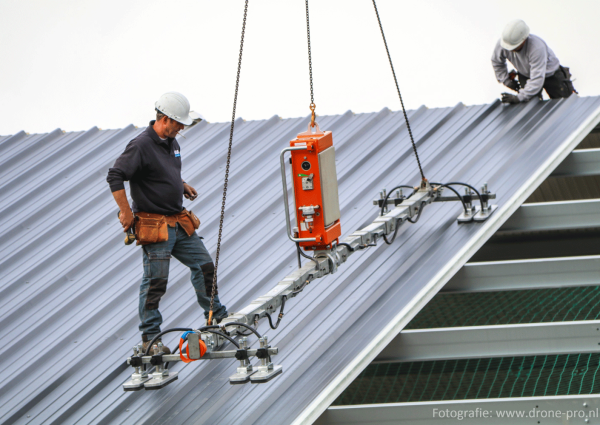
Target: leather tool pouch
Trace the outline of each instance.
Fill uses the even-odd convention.
[[[569,67],[565,67],[561,65],[560,68],[564,75],[566,79],[566,81],[565,82],[570,93],[578,93],[574,87],[573,83],[571,79],[572,75],[570,72],[570,68]]]
[[[138,245],[145,245],[168,241],[168,229],[165,217],[155,214],[151,214],[140,213],[136,215],[135,232]]]
[[[178,221],[181,226],[185,231],[188,236],[191,236],[199,227],[200,221],[196,215],[191,211],[184,209],[182,212]]]
[[[199,218],[190,210],[185,210],[186,213],[192,222],[194,228],[196,231],[199,227],[201,223]]]

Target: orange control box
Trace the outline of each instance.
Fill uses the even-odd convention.
[[[294,191],[296,223],[299,238],[316,238],[315,242],[299,242],[307,250],[323,249],[330,248],[332,242],[336,242],[341,235],[340,215],[335,157],[335,151],[330,130],[321,133],[320,129],[313,133],[309,130],[290,142],[291,147],[307,147],[304,149],[291,151],[291,158],[292,178]]]

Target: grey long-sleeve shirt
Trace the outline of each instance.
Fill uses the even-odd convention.
[[[507,50],[501,47],[499,40],[495,47],[492,58],[492,63],[497,79],[500,83],[505,84],[509,81],[506,60],[510,61],[518,72],[530,78],[525,85],[519,92],[518,97],[520,101],[527,101],[541,92],[546,78],[554,74],[558,69],[560,65],[559,61],[554,53],[540,37],[530,34],[522,49],[519,52]]]

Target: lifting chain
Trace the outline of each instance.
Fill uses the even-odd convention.
[[[225,211],[226,199],[231,156],[233,135],[234,131],[234,126],[236,114],[236,109],[239,85],[242,57],[244,40],[246,24],[248,4],[248,0],[245,0],[245,6],[239,53],[237,73],[234,99],[229,141],[224,183],[219,228],[215,262],[214,277],[212,286],[209,315],[207,324],[212,325],[214,299],[217,286],[217,278],[223,226]]]
[[[310,38],[309,13],[309,9],[308,0],[305,0],[306,14],[307,35],[308,47],[309,74],[310,80],[310,86],[311,102],[309,106],[311,113],[311,122],[310,126],[313,127],[315,126],[315,117],[316,117],[315,113],[316,105],[314,102],[313,79],[312,70],[311,45]]]
[[[388,58],[390,64],[398,94],[402,108],[403,113],[412,145],[416,158],[419,170],[421,175],[422,181],[422,186],[426,181],[424,174],[418,154],[416,144],[415,144],[408,118],[400,91],[392,61],[391,57],[382,25],[376,4],[375,0],[372,0],[375,10],[380,29],[383,39]]]

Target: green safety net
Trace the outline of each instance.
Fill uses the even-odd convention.
[[[594,394],[600,392],[600,352],[590,354],[577,354],[542,356],[510,357],[480,359],[371,364],[359,376],[338,398],[332,405],[346,405],[407,402],[520,397]]]
[[[580,287],[490,292],[447,294],[438,294],[423,308],[407,326],[406,329],[426,329],[444,327],[477,326],[505,324],[556,322],[582,320],[600,320],[600,286]]]
[[[435,361],[400,363],[382,363],[369,365],[333,404],[339,405],[428,401],[515,397],[570,395],[600,393],[600,354],[578,354]],[[600,320],[600,286],[452,294],[437,294],[405,329],[428,329],[432,328],[589,320]]]

